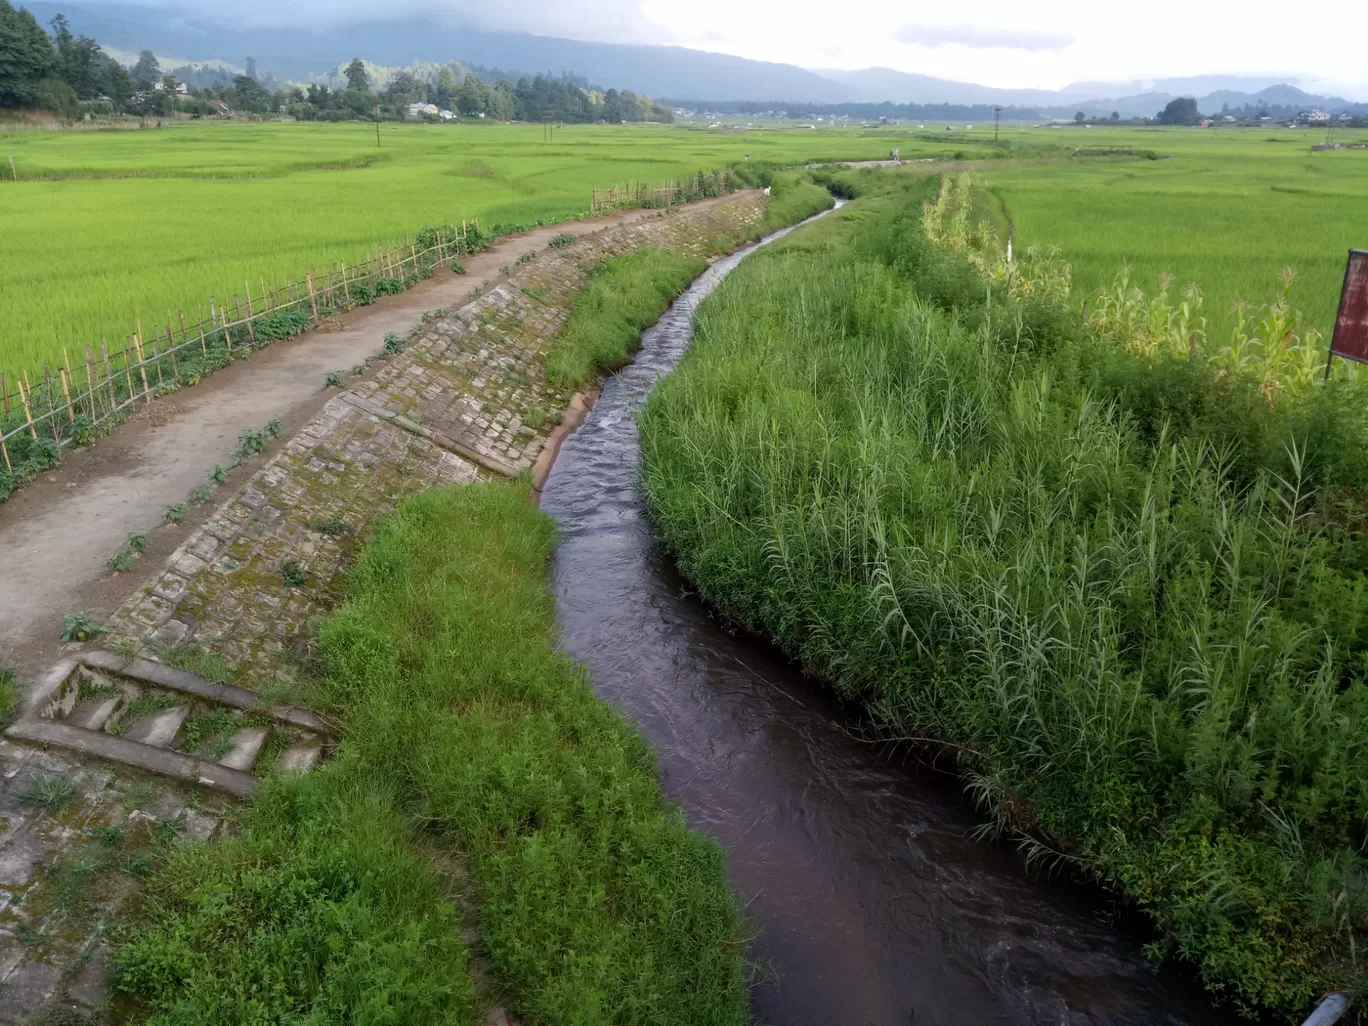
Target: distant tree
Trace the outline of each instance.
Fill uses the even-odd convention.
[[[445,109],[456,105],[459,87],[449,67],[443,66],[439,70],[429,94],[430,101]]]
[[[1195,125],[1199,123],[1200,116],[1195,99],[1190,97],[1179,97],[1169,102],[1163,110],[1158,113],[1157,119],[1160,124],[1173,125]]]
[[[51,41],[27,9],[16,10],[7,0],[0,0],[0,106],[15,106],[36,103],[38,84],[57,70],[56,54]]]
[[[242,110],[253,113],[266,113],[270,108],[272,96],[255,80],[245,75],[239,75],[234,77],[233,90],[236,94],[237,106]]]
[[[1074,118],[1076,124],[1080,124],[1084,123],[1086,119],[1085,115],[1083,111],[1077,111]]]
[[[348,83],[348,90],[363,92],[369,91],[370,81],[363,62],[359,57],[349,63],[343,71]]]
[[[254,80],[258,80],[257,63],[254,57],[248,56],[245,60],[245,76]]]
[[[1121,119],[1118,111],[1113,111],[1110,115],[1110,121],[1117,122]]]
[[[474,75],[468,75],[460,85],[456,93],[455,100],[461,114],[466,115],[484,114],[493,117],[491,91],[487,85]]]
[[[139,58],[131,73],[135,82],[144,90],[152,88],[153,84],[159,79],[161,71],[158,60],[151,50],[143,49],[140,54]]]
[[[57,73],[72,89],[78,98],[91,99],[106,90],[109,71],[110,60],[94,40],[85,36],[76,37],[72,35],[64,16],[59,14],[52,19],[53,39],[57,53]]]
[[[137,86],[129,71],[116,61],[112,60],[107,61],[104,87],[107,94],[119,108],[125,108],[137,90]]]

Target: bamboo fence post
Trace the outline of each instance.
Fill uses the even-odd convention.
[[[154,325],[154,338],[152,344],[152,349],[156,370],[156,374],[160,388],[164,384],[163,371],[163,355],[161,347],[160,331],[158,326]]]
[[[342,284],[342,304],[344,309],[348,308],[350,298],[349,295],[346,268],[345,263],[339,261]]]
[[[6,375],[0,371],[0,395],[3,399],[3,412],[8,415],[11,411],[10,396]]]
[[[317,303],[314,286],[314,269],[311,267],[306,278],[309,296],[310,305],[312,310],[312,314],[315,321],[319,319]]]
[[[167,332],[167,339],[172,363],[173,373],[173,380],[179,381],[178,359],[176,353],[176,348],[173,337],[171,325],[168,323]]]
[[[56,407],[53,386],[53,376],[49,364],[44,362],[44,383],[48,404],[48,411],[46,416],[55,441],[59,440],[57,421],[55,415]]]
[[[6,470],[8,472],[12,472],[12,466],[6,445],[3,437],[0,437],[0,454],[3,454]]]
[[[26,425],[32,440],[36,441],[37,435],[32,416],[27,390],[24,379],[20,378],[17,382],[19,389],[20,400],[24,410],[26,421]]]
[[[244,291],[247,323],[251,344],[255,349],[256,343],[253,321],[252,308],[252,302],[249,289],[249,282],[244,279]]]
[[[183,309],[178,309],[178,316],[181,328],[182,336],[182,342],[188,344],[189,338]]]
[[[129,346],[126,344],[123,351],[124,373],[129,396],[130,403],[136,395],[131,374],[131,362],[129,358]],[[131,339],[131,335],[127,338]]]
[[[101,351],[105,376],[105,381],[109,390],[110,414],[112,415],[118,407],[117,390],[112,372],[106,340],[102,339],[101,344]]]
[[[141,337],[141,328],[139,323],[138,331],[133,336],[134,345],[141,377],[144,387],[143,397],[145,402],[150,403],[151,399],[150,388],[146,367],[146,360]]]
[[[75,379],[67,347],[63,345],[63,359],[65,374],[61,379],[68,415],[69,424],[74,422],[75,417],[70,393],[69,386],[75,383]]]
[[[89,400],[90,414],[92,422],[98,422],[100,417],[97,405],[98,398],[94,383],[95,377],[93,351],[90,345],[86,345],[86,354],[87,394]]]
[[[63,367],[59,369],[59,376],[61,385],[64,395],[69,424],[74,424],[75,417],[71,399],[66,368]]]
[[[202,357],[207,359],[207,346],[205,324],[205,319],[201,316],[199,322],[200,343],[202,352]]]

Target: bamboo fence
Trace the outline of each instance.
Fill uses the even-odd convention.
[[[604,190],[592,190],[592,213],[635,207],[665,207],[720,195],[732,190],[733,184],[730,168],[719,171],[701,172],[684,179],[672,179],[652,185],[643,183],[623,184]]]
[[[374,300],[381,279],[391,279],[404,288],[427,275],[421,273],[483,248],[478,219],[420,232],[418,240],[368,253],[364,261],[349,265],[341,262],[321,272],[313,266],[299,280],[260,280],[255,288],[244,280],[242,294],[209,297],[207,308],[191,323],[182,309],[146,329],[140,319],[135,332],[113,349],[103,338],[97,347],[88,344],[74,362],[66,346],[56,372],[46,363],[40,380],[25,373],[12,377],[0,371],[0,429],[0,469],[11,475],[26,462],[36,445],[41,449],[93,439],[109,422],[125,416],[129,410],[273,341],[296,335],[338,312]]]

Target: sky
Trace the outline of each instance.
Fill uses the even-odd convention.
[[[852,69],[875,66],[1000,87],[1057,89],[1073,82],[1143,83],[1157,78],[1217,74],[1276,76],[1315,91],[1331,91],[1368,101],[1368,62],[1363,59],[1363,40],[1368,37],[1368,5],[1359,0],[1306,0],[1294,5],[1258,0],[1148,0],[1144,3],[1098,3],[1093,0],[975,1],[974,5],[877,0],[674,0],[391,0],[378,9],[372,0],[236,0],[235,15],[259,22],[306,22],[322,14],[374,19],[380,9],[399,16],[406,12],[472,21],[484,28],[610,42],[672,44],[819,69]],[[165,0],[183,7],[203,7],[206,15],[220,9],[204,0]]]

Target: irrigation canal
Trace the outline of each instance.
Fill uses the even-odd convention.
[[[750,247],[711,266],[645,336],[636,361],[610,379],[583,426],[567,440],[543,491],[542,504],[563,530],[552,574],[567,651],[588,665],[601,695],[635,718],[657,751],[665,789],[681,803],[691,824],[725,845],[730,875],[757,933],[750,954],[760,963],[752,990],[753,1014],[768,1026],[892,1026],[896,1024],[1225,1024],[1237,1020],[1213,1009],[1198,987],[1180,972],[1151,969],[1142,955],[1142,939],[1105,891],[1028,872],[1008,846],[974,841],[975,813],[957,782],[908,756],[856,740],[850,728],[859,722],[768,645],[730,633],[694,595],[655,544],[638,490],[636,409],[689,346],[693,308],[750,252]]]

